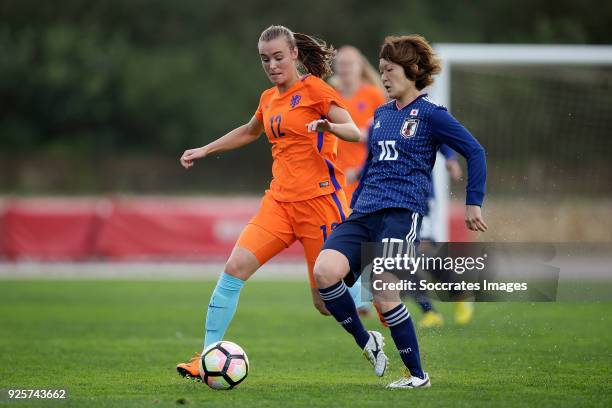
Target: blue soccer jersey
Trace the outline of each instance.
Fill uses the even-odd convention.
[[[424,93],[402,109],[398,109],[395,99],[376,109],[368,141],[369,153],[360,184],[353,196],[351,206],[355,212],[368,213],[387,208],[405,208],[424,215],[428,213],[428,201],[432,187],[431,173],[435,162],[436,154],[441,145],[445,144],[466,158],[468,170],[466,204],[481,206],[484,198],[486,175],[486,162],[484,149],[478,142],[445,108],[430,101]]]

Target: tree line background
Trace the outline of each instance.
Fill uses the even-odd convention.
[[[245,193],[262,191],[270,180],[270,148],[264,138],[250,146],[198,164],[188,175],[178,166],[178,158],[183,150],[205,144],[248,120],[255,111],[261,91],[270,86],[260,66],[256,48],[259,33],[270,24],[283,24],[296,31],[315,35],[337,46],[351,44],[359,47],[373,64],[383,37],[389,34],[421,33],[433,42],[611,44],[612,3],[591,1],[502,0],[457,2],[448,0],[378,1],[356,0],[295,2],[196,0],[167,1],[157,0],[58,1],[0,0],[0,193],[49,193],[70,194],[119,192],[170,193]],[[601,170],[609,176],[609,143],[593,151],[601,153]],[[462,118],[461,104],[452,104],[458,108],[456,115],[478,129],[469,117]]]

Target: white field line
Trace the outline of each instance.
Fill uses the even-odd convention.
[[[224,268],[224,263],[219,262],[203,263],[191,262],[187,263],[173,262],[36,262],[0,262],[0,279],[6,280],[11,279],[76,280],[216,280]],[[263,265],[250,279],[261,280],[287,280],[308,282],[305,262],[297,262],[289,263],[274,262]]]

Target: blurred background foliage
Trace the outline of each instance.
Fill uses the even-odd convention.
[[[433,42],[612,44],[612,3],[591,1],[543,0],[452,1],[448,0],[375,1],[359,0],[292,2],[281,1],[161,0],[108,0],[99,2],[68,0],[50,2],[27,0],[0,0],[0,193],[74,193],[141,192],[147,193],[208,192],[257,192],[266,187],[270,177],[270,154],[266,140],[199,164],[186,176],[177,162],[183,150],[205,144],[246,121],[254,114],[261,91],[270,86],[259,64],[256,48],[259,33],[270,24],[283,24],[296,31],[314,34],[337,46],[349,43],[359,47],[373,63],[384,35],[419,32]],[[472,128],[486,133],[480,124],[466,116],[471,109],[453,101],[454,113]],[[526,145],[517,150],[500,149],[508,162],[525,154]],[[494,112],[503,103],[487,95],[481,97]],[[610,143],[594,150],[607,164]],[[525,88],[527,92],[540,84],[517,84],[514,89]],[[555,134],[555,129],[546,129],[547,134]],[[599,104],[611,101],[602,97]]]

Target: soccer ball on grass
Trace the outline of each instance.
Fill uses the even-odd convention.
[[[241,347],[234,343],[227,341],[220,341],[210,345],[202,352],[200,362],[200,374],[202,381],[212,388],[218,390],[225,390],[232,389],[239,385],[247,377],[249,369],[249,363],[247,355]]]

